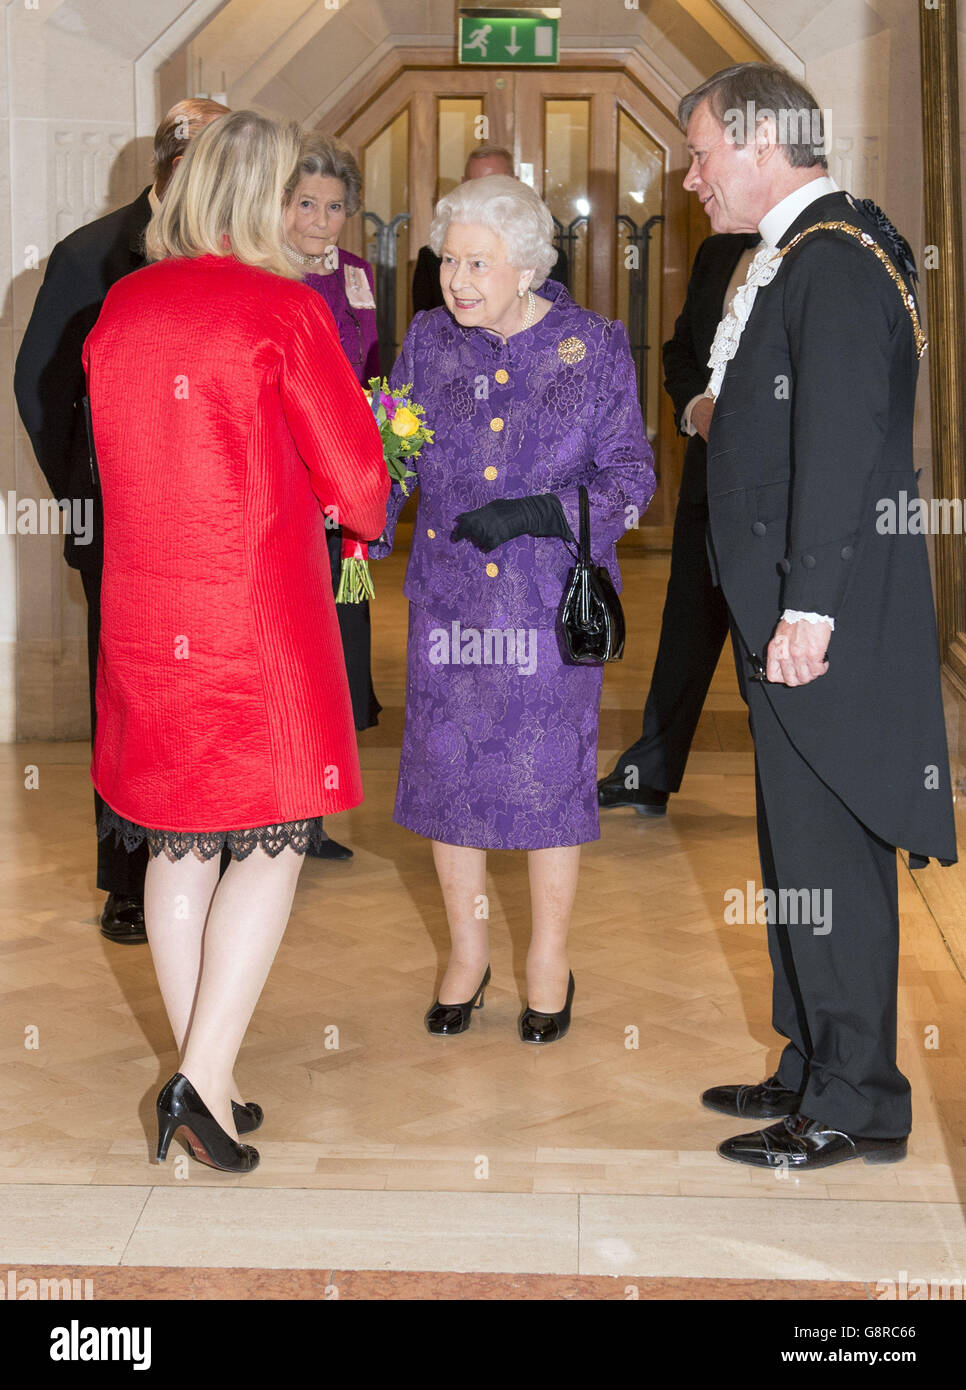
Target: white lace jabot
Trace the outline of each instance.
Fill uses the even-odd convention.
[[[717,400],[728,363],[736,354],[742,333],[747,322],[759,288],[774,279],[779,269],[781,253],[777,246],[766,245],[759,250],[751,262],[745,281],[735,292],[730,311],[719,323],[707,364],[713,371],[705,394]]]
[[[758,230],[764,242],[750,265],[744,284],[736,291],[730,313],[719,323],[708,362],[713,372],[705,394],[717,400],[728,363],[735,355],[759,288],[774,279],[781,264],[780,252],[777,244],[804,209],[820,198],[839,190],[836,182],[827,175],[809,181],[781,200],[761,219]]]

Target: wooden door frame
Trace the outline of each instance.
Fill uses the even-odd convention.
[[[962,185],[960,173],[958,39],[956,5],[920,10],[925,222],[924,243],[939,248],[939,265],[924,272],[928,309],[930,405],[934,498],[966,499],[966,343],[962,317],[965,294]],[[938,634],[943,671],[961,698],[966,698],[966,550],[963,535],[941,533],[934,535]]]

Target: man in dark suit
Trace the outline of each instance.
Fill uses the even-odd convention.
[[[620,755],[614,772],[598,782],[600,807],[631,806],[642,816],[664,816],[669,795],[679,790],[697,723],[728,632],[727,609],[720,589],[712,581],[706,542],[708,519],[706,467],[706,445],[713,404],[705,394],[709,376],[707,361],[715,331],[744,277],[759,237],[754,234],[712,235],[700,244],[694,263],[685,302],[671,339],[663,345],[665,388],[673,400],[680,433],[689,435],[672,538],[671,564],[659,644],[644,712],[641,737]]]
[[[430,246],[422,246],[419,251],[414,271],[412,285],[413,314],[443,306],[444,302],[440,285],[441,258],[435,254]],[[468,156],[464,171],[463,182],[492,174],[500,174],[515,177],[512,153],[503,147],[492,145],[482,145]],[[566,286],[568,282],[567,257],[561,250],[550,277]]]
[[[760,232],[763,243],[712,348],[709,393],[715,400],[707,448],[711,561],[727,604],[737,667],[755,746],[759,846],[764,890],[756,897],[755,920],[766,921],[774,975],[773,1025],[787,1039],[777,1072],[759,1085],[721,1085],[703,1093],[704,1104],[727,1115],[778,1122],[724,1141],[717,1151],[731,1161],[798,1172],[860,1157],[883,1164],[904,1158],[911,1124],[910,1089],[896,1062],[898,941],[896,848],[905,847],[915,869],[932,857],[954,863],[956,848],[930,575],[924,538],[876,523],[916,490],[912,446],[918,357],[924,346],[913,287],[915,269],[910,250],[880,209],[840,191],[826,173],[818,105],[810,92],[779,67],[746,63],[714,75],[682,101],[678,115],[693,159],[684,184],[700,198],[717,232]]]
[[[229,108],[210,100],[192,99],[175,104],[157,128],[154,145],[154,182],[132,203],[73,232],[53,247],[17,359],[14,384],[19,412],[48,485],[55,499],[84,499],[94,519],[89,545],[66,533],[65,561],[80,572],[88,604],[88,644],[92,740],[96,724],[95,686],[100,617],[100,587],[103,557],[103,521],[100,496],[91,464],[82,402],[87,392],[81,357],[83,343],[98,317],[104,298],[114,282],[145,265],[144,232],[190,139]],[[101,919],[101,934],[115,942],[134,944],[146,942],[143,907],[146,844],[130,853],[110,836],[98,841],[97,887],[109,895]],[[103,803],[95,791],[95,817],[99,818]]]

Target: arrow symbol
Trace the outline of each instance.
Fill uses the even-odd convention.
[[[510,43],[506,45],[506,51],[512,55],[514,55],[520,51],[521,46],[516,43],[516,26],[511,26],[511,39]]]

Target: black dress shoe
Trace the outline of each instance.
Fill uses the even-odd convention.
[[[255,1102],[239,1103],[232,1101],[232,1113],[236,1131],[239,1135],[257,1130],[263,1122],[263,1109]]]
[[[861,1157],[869,1164],[883,1164],[901,1161],[906,1157],[908,1136],[897,1138],[854,1137],[796,1113],[763,1130],[731,1137],[718,1146],[717,1151],[724,1158],[749,1165],[798,1171],[825,1167]]]
[[[147,942],[143,904],[143,899],[119,896],[112,893],[108,896],[101,918],[101,935],[113,942],[121,944],[143,944]]]
[[[317,844],[310,844],[306,852],[307,856],[312,858],[334,860],[345,860],[353,858],[353,850],[329,838]]]
[[[565,1007],[557,1013],[543,1013],[530,1009],[529,1002],[520,1017],[518,1025],[521,1040],[528,1043],[547,1044],[560,1039],[568,1032],[571,1020],[571,1008],[575,986],[573,975],[570,971]]]
[[[713,1110],[741,1118],[764,1119],[777,1119],[797,1112],[802,1097],[800,1093],[783,1088],[777,1080],[776,1074],[757,1085],[727,1085],[710,1088],[701,1095],[702,1104]]]
[[[464,1003],[454,1004],[441,1004],[437,999],[427,1012],[424,1019],[427,1031],[434,1035],[445,1036],[460,1034],[470,1027],[473,1009],[483,1009],[484,991],[491,978],[489,963],[483,978],[472,999]]]
[[[624,785],[625,772],[619,767],[616,771],[598,782],[598,803],[601,808],[632,806],[639,815],[655,817],[666,815],[669,793],[645,786],[629,789]]]

